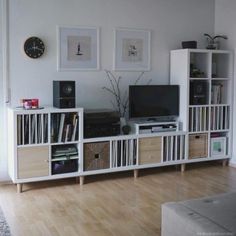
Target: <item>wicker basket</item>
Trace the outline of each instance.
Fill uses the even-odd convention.
[[[88,143],[84,144],[84,167],[85,171],[103,169],[110,168],[110,159],[109,142],[97,142],[95,143]]]

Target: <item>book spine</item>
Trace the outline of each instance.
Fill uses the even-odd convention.
[[[58,142],[61,142],[62,141],[62,137],[64,124],[65,118],[65,114],[63,114],[65,113],[61,114],[60,124],[59,129]]]

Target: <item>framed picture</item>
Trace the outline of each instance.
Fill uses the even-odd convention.
[[[226,154],[226,137],[214,137],[216,138],[211,138],[211,155],[212,157],[221,156],[225,156]]]
[[[58,55],[57,68],[59,71],[68,70],[99,70],[99,29],[94,27],[87,28],[83,27],[58,27]]]
[[[150,71],[150,48],[151,32],[147,30],[140,30],[121,28],[116,28],[115,31],[115,41],[114,56],[114,60],[113,69],[123,71]]]

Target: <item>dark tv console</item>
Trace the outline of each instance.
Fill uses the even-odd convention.
[[[176,121],[157,122],[149,121],[143,122],[145,121],[139,121],[141,122],[135,121],[131,121],[133,122],[130,122],[132,129],[132,131],[136,134],[147,134],[159,132],[168,132],[179,131],[179,123]]]

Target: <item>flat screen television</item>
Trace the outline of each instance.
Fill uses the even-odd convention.
[[[165,120],[172,119],[176,118],[179,114],[179,85],[130,85],[129,88],[129,115],[130,119],[142,118],[149,120]]]

